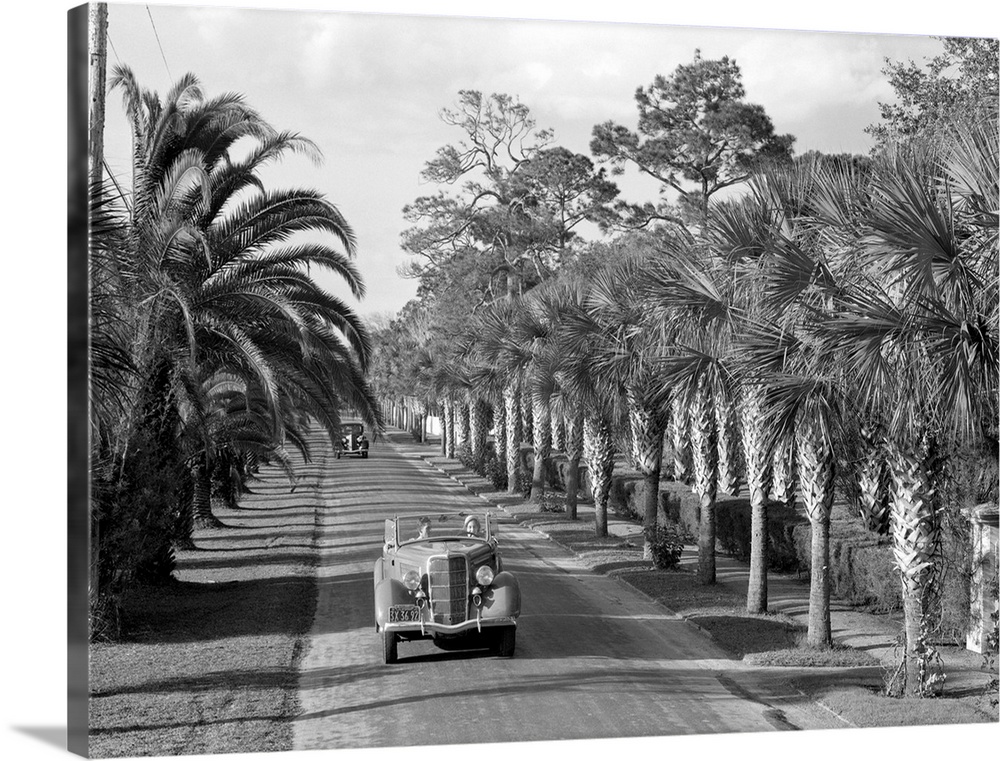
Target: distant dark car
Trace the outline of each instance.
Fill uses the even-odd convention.
[[[355,455],[364,458],[368,458],[369,441],[364,432],[363,424],[354,422],[342,424],[341,429],[342,438],[341,443],[341,447],[336,453],[337,460],[343,455]]]
[[[490,648],[497,656],[510,657],[514,654],[517,617],[520,613],[520,592],[516,576],[504,570],[492,515],[488,513],[454,513],[386,519],[382,557],[374,563],[374,581],[376,631],[381,633],[385,663],[396,663],[399,641],[430,639],[441,649]]]

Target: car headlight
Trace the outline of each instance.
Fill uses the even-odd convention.
[[[410,570],[403,575],[402,582],[406,588],[412,591],[416,590],[420,585],[420,574],[414,570]]]
[[[494,573],[491,567],[485,565],[478,568],[476,572],[476,580],[480,585],[487,586],[493,582],[494,578]]]

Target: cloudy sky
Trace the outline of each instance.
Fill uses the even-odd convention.
[[[420,183],[419,172],[438,147],[461,138],[459,131],[440,122],[439,109],[453,104],[460,89],[513,94],[529,107],[539,127],[553,127],[557,143],[587,155],[592,126],[609,119],[635,128],[634,90],[692,60],[696,47],[704,58],[734,57],[742,71],[748,100],[764,105],[778,132],[796,135],[795,151],[866,152],[870,146],[863,128],[878,119],[878,102],[892,97],[881,71],[885,58],[920,60],[939,51],[940,43],[924,35],[830,33],[724,28],[725,11],[690,26],[588,21],[585,5],[568,18],[551,2],[537,5],[534,19],[496,19],[217,7],[109,4],[109,65],[128,64],[144,86],[162,93],[184,72],[196,73],[209,95],[238,90],[277,128],[296,131],[318,143],[326,159],[318,168],[303,158],[291,158],[267,178],[275,187],[302,186],[319,189],[341,209],[359,236],[359,263],[370,293],[357,307],[360,313],[395,311],[415,293],[415,281],[398,279],[395,268],[406,260],[399,246],[403,205],[435,189]],[[111,168],[124,179],[128,173],[128,138],[118,92],[108,98],[106,156]],[[621,181],[624,196],[633,201],[651,200],[657,189],[634,175]],[[437,13],[473,13],[432,3],[414,5],[367,3],[372,9],[414,8]],[[326,284],[343,295],[333,279]],[[352,7],[328,2],[328,8]]]

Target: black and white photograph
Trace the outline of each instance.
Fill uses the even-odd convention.
[[[52,593],[64,594],[68,648],[50,653],[66,682],[65,730],[29,718],[30,700],[10,720],[18,747],[99,758],[201,756],[281,758],[309,751],[437,759],[461,756],[810,754],[986,752],[998,742],[998,375],[1000,371],[998,41],[996,23],[936,11],[867,13],[862,2],[804,17],[789,3],[685,9],[527,4],[388,3],[303,6],[97,2],[63,9],[68,97],[68,365],[52,371],[68,381],[66,564]],[[58,479],[42,467],[31,493]]]

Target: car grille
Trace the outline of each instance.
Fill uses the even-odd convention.
[[[428,587],[433,622],[450,625],[466,621],[469,595],[467,562],[464,556],[439,556],[428,559]]]

